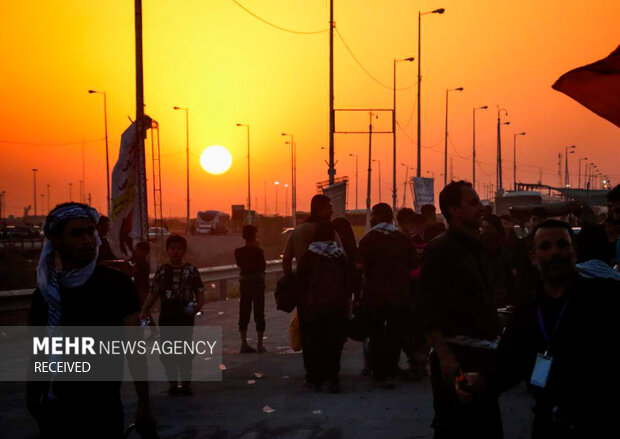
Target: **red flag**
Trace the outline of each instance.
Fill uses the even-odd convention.
[[[553,84],[552,88],[564,93],[595,113],[620,127],[620,45],[618,48],[607,57],[588,65],[577,68],[564,74]]]

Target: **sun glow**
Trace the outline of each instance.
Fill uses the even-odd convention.
[[[200,162],[203,169],[208,173],[214,175],[219,175],[225,173],[231,168],[232,162],[232,155],[225,147],[217,145],[209,146],[201,153]]]

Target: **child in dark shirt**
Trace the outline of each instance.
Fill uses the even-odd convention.
[[[171,235],[166,241],[166,249],[170,262],[159,267],[156,272],[150,292],[140,314],[141,321],[150,317],[150,309],[158,297],[161,301],[161,309],[159,320],[162,341],[169,337],[173,337],[173,334],[166,330],[167,326],[186,327],[187,331],[182,335],[188,342],[192,340],[193,329],[195,316],[200,310],[204,302],[204,287],[198,271],[195,266],[184,261],[187,245],[185,238],[179,235]],[[172,395],[188,395],[192,393],[190,383],[193,357],[185,355],[162,355],[162,360],[170,386],[168,393]],[[179,389],[177,379],[180,375],[182,385]],[[174,337],[179,337],[178,329],[175,329]]]
[[[262,353],[267,352],[263,345],[263,337],[265,329],[264,304],[264,298],[265,282],[264,278],[266,263],[263,251],[259,246],[256,238],[257,228],[252,225],[245,225],[242,234],[246,242],[245,246],[238,248],[234,251],[236,263],[241,268],[240,279],[240,296],[239,329],[242,343],[240,353],[249,353],[256,352]],[[254,307],[254,318],[258,339],[257,350],[247,344],[247,328],[249,323],[252,306]]]

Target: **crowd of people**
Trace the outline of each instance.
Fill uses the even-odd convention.
[[[550,218],[545,208],[534,208],[526,228],[517,233],[511,216],[494,216],[481,202],[471,183],[456,180],[440,192],[439,205],[444,221],[439,221],[433,205],[422,206],[420,214],[407,207],[395,213],[385,202],[372,206],[369,231],[358,242],[347,219],[333,218],[332,204],[325,194],[312,197],[310,217],[292,231],[283,255],[283,274],[294,281],[306,386],[316,391],[341,392],[340,367],[342,350],[355,322],[357,340],[362,341],[361,370],[387,389],[394,388],[398,377],[420,380],[430,371],[435,416],[432,424],[436,438],[503,438],[503,430],[498,398],[500,393],[525,380],[536,399],[533,438],[597,437],[609,429],[613,418],[604,392],[614,398],[610,348],[615,340],[614,316],[620,296],[620,274],[615,263],[620,250],[620,184],[608,193],[609,209],[601,224],[588,206],[581,209],[579,234],[566,222]],[[45,223],[46,240],[38,270],[38,287],[33,297],[32,323],[39,325],[129,325],[150,324],[152,306],[159,298],[161,310],[158,323],[164,338],[167,326],[187,326],[190,339],[194,318],[204,304],[204,290],[197,268],[184,260],[188,242],[174,234],[165,241],[169,262],[158,268],[151,283],[148,279],[148,243],[137,244],[133,257],[135,286],[125,275],[102,264],[98,254],[112,251],[104,242],[107,226],[92,208],[78,203],[65,203],[51,211]],[[66,407],[81,412],[80,422],[88,423],[105,415],[106,428],[102,437],[120,437],[122,417],[118,384],[98,389],[97,410],[79,403],[84,389],[62,383],[30,384],[28,391],[28,408],[38,421],[43,437],[71,437],[68,429],[78,428],[61,420]],[[242,353],[265,353],[265,258],[253,224],[243,228],[244,246],[234,252],[240,271],[239,329]],[[170,386],[169,395],[191,395],[191,358],[162,358]],[[138,420],[151,423],[147,383],[135,382],[139,397]],[[258,342],[256,349],[248,344],[247,331],[253,309]],[[401,353],[407,357],[409,370],[399,369]],[[94,295],[106,298],[94,308],[90,299]]]

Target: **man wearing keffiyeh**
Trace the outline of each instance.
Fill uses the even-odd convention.
[[[95,228],[100,215],[93,207],[79,203],[64,203],[55,207],[48,216],[44,225],[45,240],[37,269],[37,288],[32,296],[31,322],[32,326],[47,326],[49,335],[61,335],[61,326],[137,326],[139,305],[137,294],[130,278],[119,271],[106,267],[95,265],[100,241]],[[38,422],[42,438],[73,437],[121,438],[124,426],[122,404],[120,398],[120,382],[63,382],[52,378],[51,382],[28,382],[27,405],[30,412]],[[143,425],[152,425],[154,421],[149,404],[148,383],[135,381],[138,398],[138,409],[135,420]],[[130,370],[135,371],[146,366],[144,359],[127,357]],[[61,360],[52,356],[49,361]]]

